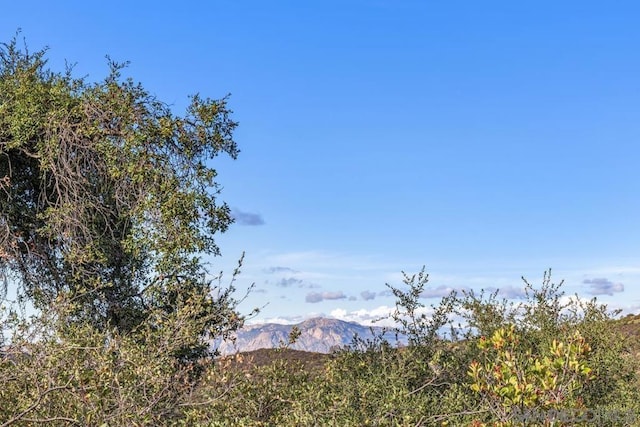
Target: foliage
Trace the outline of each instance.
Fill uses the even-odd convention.
[[[44,330],[47,326],[41,318],[28,325],[32,332],[46,337],[40,340],[29,340],[16,336],[12,347],[4,352],[0,372],[4,385],[0,393],[0,419],[7,425],[34,425],[43,423],[64,425],[148,425],[176,415],[177,404],[189,386],[189,368],[179,366],[171,354],[174,349],[171,343],[146,337],[147,344],[142,346],[135,342],[134,337],[120,335],[114,331],[108,335],[88,325],[70,325],[59,333]]]
[[[213,338],[228,338],[246,319],[238,311],[234,284],[243,259],[226,286],[221,276],[210,278],[201,257],[220,253],[213,237],[233,223],[227,205],[218,201],[219,187],[209,161],[222,153],[234,158],[239,153],[231,135],[237,124],[231,120],[226,98],[216,101],[193,96],[185,116],[177,116],[140,85],[120,76],[124,65],[110,61],[110,73],[103,82],[93,83],[72,77],[71,69],[61,74],[48,69],[44,50],[33,53],[19,48],[16,39],[0,46],[0,274],[3,305],[0,320],[0,425],[173,425],[184,419],[195,389],[216,355]],[[7,282],[18,285],[18,301],[6,300]]]
[[[429,313],[420,299],[425,287],[429,281],[429,275],[425,273],[424,266],[418,274],[409,275],[402,271],[404,289],[386,284],[396,299],[396,306],[390,317],[397,325],[396,332],[406,336],[410,346],[431,348],[435,342],[440,341],[440,335],[444,327],[451,324],[451,317],[456,301],[456,293],[454,292],[443,298],[438,305],[432,305]]]
[[[198,335],[203,323],[217,322],[220,334],[229,334],[234,327],[231,317],[226,322],[195,317],[200,310],[197,304],[185,304],[171,314],[156,318],[156,312],[131,331],[123,332],[113,328],[97,328],[89,323],[68,322],[64,315],[66,302],[61,300],[50,310],[29,318],[12,307],[0,312],[0,328],[6,343],[0,351],[0,425],[124,425],[175,425],[188,417],[186,409],[196,404],[194,394],[204,375],[214,363],[211,357],[190,358],[190,352],[205,344]],[[239,301],[227,297],[219,302],[228,312],[220,310],[217,315],[232,316]],[[224,293],[232,291],[233,285],[223,289]]]
[[[495,425],[504,426],[513,425],[514,415],[533,412],[547,412],[551,409],[585,409],[578,394],[583,384],[592,377],[591,371],[584,360],[590,348],[577,330],[567,343],[554,339],[549,349],[541,355],[532,354],[531,348],[521,345],[515,327],[511,326],[499,329],[489,338],[481,337],[477,345],[481,352],[481,361],[473,361],[470,365],[468,374],[472,381],[470,388],[483,396],[493,415],[499,420]]]
[[[233,367],[234,360],[228,359],[210,368],[186,409],[183,425],[214,426],[234,426],[243,425],[252,426],[301,425],[292,421],[296,417],[291,414],[292,407],[303,402],[308,402],[306,392],[314,381],[309,371],[303,368],[300,362],[289,362],[279,359],[265,365],[246,370]]]
[[[224,388],[202,385],[214,403],[198,413],[212,425],[227,425],[372,426],[448,426],[600,425],[605,426],[634,425],[640,412],[636,399],[639,391],[637,380],[638,366],[627,350],[624,337],[613,326],[611,314],[594,300],[588,301],[565,297],[559,285],[551,282],[549,273],[545,274],[542,285],[537,288],[525,281],[527,299],[515,304],[497,298],[497,293],[465,293],[460,296],[453,294],[427,309],[419,298],[429,276],[420,273],[413,276],[405,275],[404,286],[396,288],[397,306],[392,315],[400,324],[399,332],[409,336],[409,346],[395,348],[380,335],[370,340],[355,339],[351,346],[335,353],[322,370],[298,371],[291,365],[277,364],[252,370],[247,368]]]
[[[38,309],[46,309],[61,298],[71,301],[69,320],[89,322],[98,327],[114,327],[120,331],[133,330],[153,309],[160,309],[169,315],[180,308],[183,292],[207,298],[209,286],[200,256],[219,254],[213,235],[225,231],[232,221],[228,206],[216,200],[220,187],[215,180],[216,172],[207,161],[223,153],[235,158],[239,152],[231,135],[237,124],[231,120],[226,98],[214,101],[194,95],[184,117],[177,116],[140,85],[120,76],[124,65],[110,61],[110,73],[104,81],[93,83],[73,77],[70,69],[61,74],[48,69],[44,50],[33,53],[20,50],[15,39],[0,48],[0,271],[17,284]],[[203,317],[215,310],[215,301],[199,301]],[[211,325],[204,325],[203,333],[209,332]]]

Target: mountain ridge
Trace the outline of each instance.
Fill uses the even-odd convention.
[[[334,350],[350,345],[356,336],[363,340],[370,340],[376,337],[383,337],[392,344],[405,344],[406,340],[401,337],[397,337],[395,332],[382,327],[361,325],[355,322],[349,322],[333,318],[319,317],[314,317],[295,324],[268,323],[247,325],[236,332],[234,340],[219,341],[213,343],[221,355],[227,355],[239,352],[246,352],[261,349],[269,349],[287,347],[294,350],[321,353],[330,353]],[[289,343],[290,334],[295,326],[300,333],[293,343]]]

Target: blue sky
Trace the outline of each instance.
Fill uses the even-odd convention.
[[[554,279],[565,279],[565,290],[635,313],[640,312],[640,25],[640,6],[634,1],[392,1],[386,0],[125,2],[119,0],[94,5],[90,2],[10,2],[0,15],[0,39],[8,41],[19,27],[32,50],[48,46],[51,67],[62,70],[65,60],[76,64],[75,73],[98,81],[107,71],[105,56],[132,62],[126,73],[181,113],[193,92],[217,99],[231,92],[230,105],[240,125],[235,136],[242,152],[237,161],[218,159],[222,198],[234,208],[238,223],[218,239],[224,257],[211,260],[212,270],[230,272],[243,250],[247,254],[238,287],[256,286],[243,308],[266,305],[257,320],[294,321],[317,314],[362,321],[386,312],[393,304],[384,283],[400,285],[401,271],[416,272],[425,264],[431,278],[427,305],[451,289],[501,288],[506,296],[517,297],[522,287],[521,276],[540,284],[544,270],[552,267]]]

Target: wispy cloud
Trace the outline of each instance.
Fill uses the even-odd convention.
[[[234,219],[239,225],[252,226],[257,226],[264,225],[265,222],[261,215],[257,213],[245,212],[235,208],[231,210],[231,215]]]
[[[431,288],[427,287],[422,293],[419,297],[426,298],[441,298],[449,295],[452,292],[457,290],[448,286],[441,285],[436,287]]]
[[[591,286],[589,292],[592,295],[609,295],[611,296],[615,293],[624,292],[624,285],[621,283],[615,283],[611,281],[606,278],[595,278],[593,279],[587,279],[583,280],[583,284],[587,284]]]
[[[339,300],[348,298],[344,293],[340,291],[341,292],[311,292],[306,295],[305,300],[308,303],[316,303],[321,302],[325,300]]]
[[[321,250],[311,250],[307,251],[302,251],[270,254],[264,259],[272,265],[286,265],[307,272],[314,272],[328,277],[337,278],[351,278],[355,276],[369,277],[371,275],[375,275],[383,284],[386,277],[393,272],[399,271],[405,266],[401,263],[391,263],[374,256],[360,256],[348,253],[334,252],[329,252]]]
[[[305,320],[307,316],[296,315],[294,316],[282,316],[262,318],[257,318],[251,319],[246,323],[249,325],[261,325],[266,323],[289,324],[296,324],[301,322]]]
[[[318,288],[321,286],[315,283],[309,282],[303,279],[295,277],[284,277],[277,280],[266,280],[263,282],[267,285],[273,285],[284,288],[289,288],[293,287],[311,289]]]
[[[366,301],[375,299],[375,298],[377,294],[368,290],[366,290],[362,292],[361,291],[360,295],[362,299]]]
[[[294,273],[292,274],[298,273],[298,271],[288,267],[277,266],[274,266],[263,269],[263,272],[268,274],[285,273]]]
[[[394,296],[393,292],[389,289],[386,290],[378,292],[378,294],[376,295],[383,297],[392,297]]]
[[[299,286],[303,284],[303,280],[297,278],[291,277],[289,278],[283,278],[276,282],[276,285],[282,287],[288,287],[292,286],[297,285]]]
[[[505,286],[501,287],[489,287],[485,289],[490,292],[495,292],[497,289],[497,294],[503,298],[512,299],[522,299],[526,298],[526,293],[524,288],[519,288],[512,286]]]

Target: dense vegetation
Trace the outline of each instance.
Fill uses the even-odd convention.
[[[406,278],[404,287],[393,289],[398,298],[395,316],[410,339],[408,347],[394,348],[381,338],[368,341],[356,339],[352,346],[322,359],[299,356],[297,364],[285,350],[272,353],[273,361],[267,364],[261,354],[254,365],[247,363],[248,355],[241,355],[242,363],[235,364],[230,360],[212,367],[208,379],[199,386],[196,394],[210,404],[189,413],[193,420],[210,425],[251,425],[362,426],[367,425],[428,426],[432,425],[469,426],[541,426],[582,425],[617,426],[640,425],[640,415],[637,352],[637,316],[618,320],[594,299],[589,301],[565,297],[560,286],[552,283],[548,274],[538,288],[526,283],[527,299],[516,304],[497,299],[496,294],[453,294],[432,308],[433,315],[422,314],[419,296],[427,282],[427,275],[420,274]]]
[[[213,338],[228,336],[245,322],[233,297],[235,272],[228,285],[209,277],[201,257],[219,253],[213,237],[233,222],[226,204],[218,202],[219,190],[208,161],[219,154],[238,155],[226,100],[209,100],[194,96],[184,118],[174,114],[139,85],[120,77],[121,66],[111,62],[111,72],[103,82],[94,84],[46,69],[45,52],[28,53],[12,41],[0,49],[0,276],[5,282],[0,316],[0,425],[191,426],[326,426],[396,426],[640,425],[637,338],[632,319],[613,321],[614,314],[594,299],[567,298],[547,273],[539,288],[525,282],[527,298],[515,304],[497,298],[497,294],[453,293],[432,307],[423,307],[420,296],[429,279],[424,271],[406,278],[402,287],[390,287],[397,301],[393,317],[400,333],[408,335],[408,345],[397,349],[381,337],[366,341],[355,338],[352,345],[329,356],[298,357],[287,349],[219,359],[209,344]],[[18,298],[9,302],[6,291],[8,281],[18,286]]]

